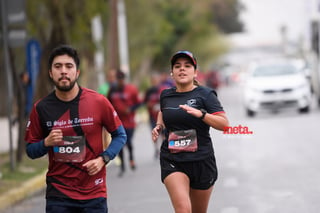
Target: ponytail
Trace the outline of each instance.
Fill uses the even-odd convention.
[[[201,86],[200,85],[199,81],[194,78],[193,80],[193,84],[197,86]]]

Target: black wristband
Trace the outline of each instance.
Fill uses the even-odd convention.
[[[160,126],[162,131],[164,129],[164,125],[159,123],[157,123],[156,126]]]
[[[206,110],[202,109],[199,110],[202,112],[202,116],[200,117],[199,118],[199,119],[203,120],[207,112]]]
[[[110,159],[108,155],[101,154],[100,156],[101,156],[105,164],[105,165],[109,163],[110,161]]]

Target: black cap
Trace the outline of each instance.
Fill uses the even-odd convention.
[[[124,72],[120,70],[117,70],[116,74],[116,78],[119,79],[124,79],[126,76]]]
[[[196,59],[191,52],[187,51],[180,51],[176,52],[172,57],[171,60],[171,66],[172,68],[178,58],[182,58],[182,57],[190,59],[190,60],[195,68],[197,68],[197,63]]]

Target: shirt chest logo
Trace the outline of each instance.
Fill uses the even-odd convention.
[[[197,106],[197,102],[196,99],[189,99],[188,101],[187,99],[186,105],[192,107],[196,107]]]

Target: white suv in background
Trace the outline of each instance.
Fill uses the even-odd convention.
[[[311,101],[311,95],[310,84],[304,72],[300,70],[288,59],[277,60],[254,62],[249,68],[244,87],[244,103],[247,115],[251,117],[255,115],[258,112],[264,110],[278,110],[284,108],[297,108],[300,113],[304,113],[309,112]]]

